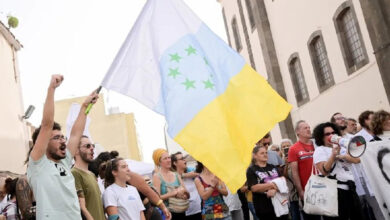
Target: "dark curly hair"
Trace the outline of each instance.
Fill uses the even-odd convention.
[[[337,125],[334,124],[330,122],[325,122],[327,123],[322,123],[317,125],[314,129],[313,132],[313,136],[315,140],[316,145],[319,146],[324,146],[325,144],[323,140],[324,136],[324,129],[327,127],[331,127],[337,135],[341,136],[341,133]]]
[[[41,126],[40,126],[33,132],[32,137],[33,145],[34,145],[40,132]],[[53,129],[51,130],[57,130],[61,131],[61,127],[59,123],[55,122],[53,124]]]
[[[106,152],[101,152],[92,162],[88,164],[88,170],[95,174],[96,177],[98,177],[100,171],[100,167],[102,163],[103,163],[119,156],[119,155],[118,151],[110,151],[112,152],[104,151]]]
[[[182,154],[181,152],[177,152],[171,155],[171,167],[173,171],[177,171],[177,166],[176,168],[175,162],[176,162],[178,161],[177,156],[178,155],[182,155]]]
[[[362,112],[359,116],[358,121],[361,126],[366,129],[370,129],[369,125],[364,122],[367,120],[368,120],[370,115],[373,114],[374,114],[374,112],[369,110]]]
[[[379,135],[383,134],[383,125],[386,120],[390,119],[390,113],[386,111],[382,110],[375,112],[373,117],[372,124],[372,128],[374,135]]]
[[[18,180],[18,178],[13,179],[11,178],[7,178],[5,181],[5,190],[8,195],[10,195],[10,198],[14,198],[12,197],[16,196],[16,184]]]
[[[33,144],[32,148],[31,146],[27,154],[26,161],[25,159],[24,164],[27,164],[29,160],[29,157],[37,139],[41,129],[41,126],[39,126],[39,127],[35,129],[32,135],[32,140]],[[51,130],[57,130],[61,131],[61,125],[59,123],[55,122],[53,124],[53,129]]]

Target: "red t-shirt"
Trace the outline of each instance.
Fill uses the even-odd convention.
[[[290,147],[288,154],[288,162],[293,162],[297,161],[298,163],[298,170],[302,187],[303,191],[304,190],[307,182],[311,175],[312,168],[313,164],[313,160],[314,148],[313,144],[307,145],[299,141]]]

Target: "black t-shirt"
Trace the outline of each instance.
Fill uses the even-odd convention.
[[[274,166],[270,164],[267,164],[266,167],[260,167],[256,165],[251,165],[248,169],[246,174],[247,178],[248,189],[250,190],[252,186],[258,184],[267,183],[276,178],[280,176],[277,167]],[[269,199],[265,193],[257,193],[253,192],[253,201],[256,213],[262,214],[274,212],[274,210],[271,199],[270,197]]]

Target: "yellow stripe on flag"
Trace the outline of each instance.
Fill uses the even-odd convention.
[[[285,119],[292,107],[292,106],[276,93],[264,78],[249,66],[245,65],[239,74],[232,77],[225,92],[219,96],[197,114],[174,139],[191,155],[196,159],[200,161],[212,172],[225,182],[229,189],[234,192],[243,185],[246,180],[246,170],[250,163],[252,150],[256,142],[275,126],[275,124]]]

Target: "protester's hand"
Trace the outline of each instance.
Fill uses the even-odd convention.
[[[332,151],[332,155],[334,156],[338,156],[340,153],[340,146],[338,145],[333,145]]]
[[[178,190],[176,189],[172,190],[170,193],[170,197],[176,197],[178,193]]]
[[[215,175],[210,181],[212,186],[215,187],[219,184],[219,180]]]
[[[267,197],[270,198],[274,197],[277,191],[274,189],[270,189],[272,190],[268,190],[266,193]]]
[[[244,185],[244,186],[241,187],[240,190],[243,194],[244,193],[248,192],[248,187]]]
[[[185,191],[183,187],[179,187],[177,190],[177,194],[176,197],[183,199],[185,199]]]
[[[90,103],[95,104],[97,101],[99,97],[95,89],[95,91],[92,92],[85,100],[83,104],[84,107],[87,107]]]
[[[56,89],[57,87],[61,85],[61,84],[64,79],[64,77],[63,76],[58,74],[53,74],[55,75],[52,75],[49,88]]]
[[[277,187],[276,184],[273,182],[268,182],[267,184],[269,185],[269,189],[275,189],[276,191]]]
[[[302,200],[304,200],[304,192],[305,191],[301,190],[297,193],[299,194],[299,198]]]
[[[170,220],[172,216],[171,215],[170,211],[169,211],[164,205],[162,209],[161,209],[166,218],[164,219],[169,220]]]

